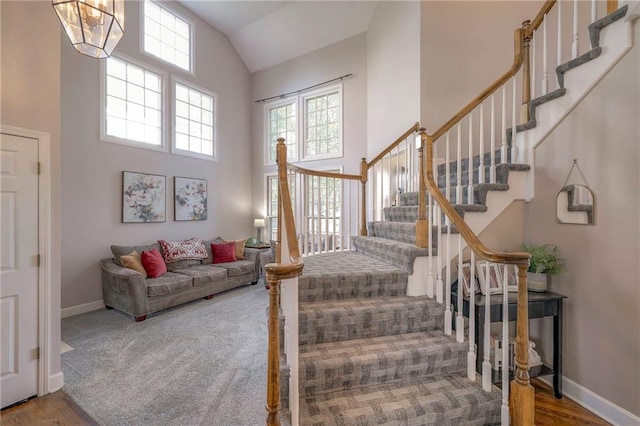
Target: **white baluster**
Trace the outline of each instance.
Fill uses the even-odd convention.
[[[473,178],[473,111],[469,113],[468,146],[468,175],[467,198],[467,204],[473,204],[474,195]]]
[[[395,170],[396,184],[395,192],[396,198],[396,206],[400,206],[401,204],[401,193],[400,188],[401,190],[401,184],[400,179],[401,181],[400,166],[400,143],[396,148],[396,166]]]
[[[484,273],[485,273],[485,300],[483,340],[484,351],[483,352],[484,357],[482,367],[482,380],[483,390],[487,392],[491,392],[492,377],[490,359],[490,344],[491,326],[490,321],[491,299],[490,301],[491,277],[490,272],[493,264],[487,261]]]
[[[573,30],[572,53],[572,59],[575,59],[578,55],[578,44],[579,40],[578,25],[578,0],[574,0],[573,5]]]
[[[479,128],[479,159],[478,176],[478,183],[485,183],[485,167],[484,163],[485,161],[484,132],[484,110],[482,102],[479,106],[479,121],[480,119]]]
[[[317,221],[316,240],[316,248],[314,253],[320,253],[321,249],[322,241],[321,243],[322,231],[321,208],[321,182],[320,184],[321,179],[319,176],[317,179],[317,212],[315,216]]]
[[[501,150],[500,163],[507,163],[507,152],[506,119],[507,115],[506,110],[506,83],[502,89],[502,112],[501,110],[502,118],[502,125],[501,134],[502,138],[501,145]],[[512,125],[512,140],[515,135],[515,121]]]
[[[469,349],[467,359],[467,373],[469,380],[475,381],[476,375],[476,364],[475,341],[475,253],[471,249],[470,266],[470,281],[469,285],[470,289],[469,306]]]
[[[502,378],[502,394],[501,417],[503,426],[508,426],[510,421],[509,410],[509,343],[509,329],[508,294],[507,288],[508,284],[508,272],[507,267],[512,268],[512,265],[504,265],[503,274],[503,296],[502,301],[503,305],[502,332],[502,354],[501,352],[502,362],[501,370]]]
[[[457,128],[457,164],[456,175],[457,179],[456,196],[456,204],[462,204],[462,162],[461,131],[461,124],[459,121]]]
[[[496,148],[495,135],[495,92],[491,97],[491,114],[490,121],[491,125],[490,130],[490,172],[489,183],[495,183],[496,175],[495,152]]]
[[[445,218],[445,227],[447,228],[446,241],[446,261],[445,265],[446,271],[445,307],[444,322],[445,335],[452,335],[452,314],[451,291],[451,261],[450,263],[451,255],[450,249],[453,237],[451,233],[450,221],[447,215]],[[443,238],[444,234],[440,231],[439,238]],[[448,146],[448,133],[447,135],[447,148]],[[461,288],[462,287],[458,286],[459,293]]]
[[[462,249],[462,238],[460,234],[458,234],[458,280],[457,297],[457,301],[458,309],[457,307],[456,328],[456,340],[461,343],[464,342],[464,328],[463,305],[463,277],[462,266],[463,262],[462,257],[463,254]],[[451,228],[449,228],[449,232],[451,232]]]
[[[512,106],[513,128],[511,142],[511,163],[516,163],[516,137],[517,131],[516,133],[517,128],[516,101],[516,80],[515,75],[512,79],[513,93]],[[504,163],[508,163],[507,153],[505,148],[504,157]]]
[[[451,200],[451,186],[450,155],[450,144],[449,131],[446,135],[445,162],[445,196],[450,203]]]
[[[590,22],[592,23],[596,21],[597,19],[596,4],[596,0],[591,0],[591,18]]]
[[[442,277],[442,243],[441,220],[442,213],[438,204],[434,203],[436,219],[435,218],[437,237],[438,241],[437,242],[438,249],[437,250],[437,259],[436,270],[437,274],[436,287],[436,298],[437,302],[442,304],[444,299],[444,291]],[[430,236],[432,233],[430,231]],[[445,306],[445,311],[447,308]]]
[[[333,192],[332,215],[332,242],[331,247],[333,252],[337,251],[336,250],[336,194],[336,180],[338,179],[332,178],[333,183],[332,188]]]
[[[330,212],[329,205],[329,196],[328,192],[329,188],[329,179],[325,177],[324,179],[325,183],[325,219],[324,240],[325,238],[324,245],[325,245],[324,249],[325,253],[329,251],[329,235],[330,237],[329,228],[329,216]]]
[[[542,95],[546,95],[548,91],[548,75],[547,52],[547,15],[546,13],[542,24],[543,26],[543,43],[542,60],[543,66],[542,64],[543,70],[542,91]]]
[[[562,65],[562,1],[559,1],[556,3],[558,12],[557,15],[557,65]]]
[[[428,192],[427,202],[428,202],[427,206],[428,228],[428,242],[429,264],[429,271],[427,279],[427,295],[430,299],[434,297],[434,288],[433,255],[433,234],[432,230],[433,218],[433,212],[432,197],[430,192]]]

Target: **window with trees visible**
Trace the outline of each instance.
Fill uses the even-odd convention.
[[[277,139],[283,137],[287,146],[287,155],[288,161],[296,161],[297,157],[297,135],[298,131],[297,110],[297,99],[269,104],[266,108],[266,122],[267,138],[265,159],[267,164],[272,164],[276,162],[276,151]]]
[[[266,178],[266,187],[267,209],[266,215],[269,240],[275,240],[277,237],[278,216],[279,212],[278,199],[278,175],[268,175]],[[295,175],[292,174],[288,176],[289,180],[289,189],[291,197],[292,206],[295,216],[296,208],[295,209],[296,201],[296,188]]]

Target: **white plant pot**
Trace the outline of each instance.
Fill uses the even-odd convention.
[[[529,291],[538,292],[545,292],[548,287],[548,277],[546,273],[539,273],[527,272],[527,286]]]

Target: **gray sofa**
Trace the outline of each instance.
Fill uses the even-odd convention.
[[[137,322],[145,320],[148,314],[201,298],[211,299],[214,294],[247,284],[256,285],[259,278],[259,250],[246,247],[244,253],[245,259],[233,262],[212,264],[210,242],[205,243],[209,257],[203,260],[185,260],[166,264],[168,272],[157,278],[146,278],[139,272],[124,267],[119,264],[119,256],[127,255],[135,250],[140,254],[144,251],[155,249],[162,253],[159,243],[147,245],[131,246],[110,246],[114,257],[100,259],[103,299],[107,309],[117,309],[133,316]]]

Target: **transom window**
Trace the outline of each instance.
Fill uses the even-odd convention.
[[[175,117],[174,152],[212,159],[217,158],[215,135],[216,95],[199,88],[175,81]]]
[[[268,163],[274,163],[276,160],[276,147],[278,138],[283,137],[287,146],[287,153],[288,161],[297,159],[297,108],[297,98],[283,103],[273,104],[267,107],[267,140],[268,140],[266,157]]]
[[[149,53],[186,71],[191,72],[191,24],[168,9],[150,0],[145,0],[144,5],[144,50]]]
[[[106,107],[104,118],[105,126],[105,136],[127,141],[131,141],[158,147],[162,147],[162,75],[119,58],[112,56],[106,60],[105,83]]]
[[[265,164],[273,164],[276,160],[276,144],[279,137],[286,138],[288,161],[311,160],[340,157],[342,153],[342,86],[338,85],[282,101],[277,101],[265,105],[265,124],[266,128],[265,153]]]

